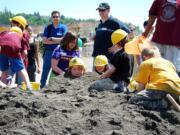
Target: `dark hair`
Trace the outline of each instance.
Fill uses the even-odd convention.
[[[71,32],[67,32],[63,38],[60,43],[62,48],[65,50],[66,50],[68,45],[69,45],[69,43],[75,40],[76,40],[76,48],[75,46],[74,50],[78,50],[79,48],[78,49],[77,39],[76,35]]]
[[[11,23],[13,23],[17,25],[22,31],[24,31],[24,27],[18,22],[14,20],[12,20]],[[12,25],[11,26],[12,28]]]
[[[51,16],[51,17],[56,13],[58,13],[60,17],[60,12],[55,10],[56,11],[52,11]]]
[[[143,25],[145,28],[148,24],[148,20],[147,20],[145,21],[144,21]]]
[[[122,39],[122,40],[117,43],[118,45],[124,48],[125,45],[128,41],[127,35],[126,37]]]

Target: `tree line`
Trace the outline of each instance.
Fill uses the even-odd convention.
[[[51,18],[50,16],[40,15],[40,13],[39,12],[35,12],[32,14],[21,13],[15,14],[11,12],[11,11],[6,8],[5,7],[4,11],[0,11],[0,24],[7,25],[9,25],[9,18],[13,18],[12,17],[17,15],[21,15],[26,18],[29,24],[32,25],[45,25],[50,23],[51,22]],[[76,23],[81,22],[96,22],[96,20],[94,19],[77,19],[65,17],[64,15],[61,15],[61,22],[64,24],[70,24],[76,22]]]
[[[9,18],[11,18],[17,15],[21,15],[25,17],[30,25],[34,26],[39,25],[43,25],[43,26],[48,24],[51,23],[51,18],[50,16],[40,15],[40,13],[39,12],[35,12],[32,14],[21,13],[15,14],[11,12],[11,11],[6,8],[5,7],[4,11],[0,11],[0,24],[3,25],[9,25]],[[76,23],[76,24],[80,22],[97,22],[97,20],[93,19],[77,19],[65,17],[64,15],[61,15],[61,23],[66,24],[71,24]],[[141,32],[140,28],[138,27],[140,26],[135,26],[136,30],[137,33]],[[128,26],[133,25],[133,24],[129,22],[125,22],[126,25]]]

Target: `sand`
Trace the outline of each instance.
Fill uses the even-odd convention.
[[[3,135],[180,135],[180,113],[173,110],[148,110],[136,105],[129,104],[128,99],[132,96],[120,93],[115,93],[111,91],[106,91],[96,92],[98,91],[88,92],[88,88],[90,84],[97,79],[97,73],[87,73],[86,75],[80,78],[71,80],[62,76],[59,76],[50,81],[49,85],[43,89],[44,93],[36,92],[39,94],[32,95],[28,95],[17,88],[15,89],[0,89],[0,134]]]

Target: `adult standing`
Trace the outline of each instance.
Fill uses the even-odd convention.
[[[100,3],[98,8],[95,10],[99,10],[98,11],[101,19],[99,24],[96,29],[95,28],[96,34],[94,40],[94,47],[92,56],[95,57],[98,55],[105,55],[109,60],[111,59],[113,55],[112,50],[113,50],[112,45],[113,47],[111,40],[111,35],[113,32],[114,31],[118,29],[122,29],[128,33],[129,33],[129,31],[127,27],[126,27],[124,23],[109,15],[110,11],[110,7],[108,3]]]
[[[164,58],[169,60],[174,64],[179,75],[180,75],[180,37],[179,39],[180,31],[180,0],[154,0],[154,1],[149,11],[149,18],[147,27],[144,33],[142,34],[146,37],[147,37],[155,21],[156,21],[155,31],[152,38],[153,44],[157,46],[160,50],[161,53]]]
[[[60,12],[58,11],[53,11],[51,14],[52,22],[53,23],[49,25],[45,28],[43,36],[43,42],[45,46],[45,49],[43,57],[43,66],[41,80],[41,88],[43,88],[46,84],[47,79],[51,68],[51,57],[54,50],[58,45],[61,39],[65,34],[67,31],[67,26],[63,24],[60,23]],[[58,39],[56,40],[52,40],[52,38],[54,39]]]

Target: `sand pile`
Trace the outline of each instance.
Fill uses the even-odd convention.
[[[97,78],[97,74],[93,73],[88,73],[82,78],[70,80],[71,79],[65,79],[61,76],[57,77],[51,81],[49,86],[44,89],[44,94],[36,95],[25,95],[18,92],[18,89],[5,90],[1,89],[0,92],[0,134],[3,135],[146,135],[180,135],[180,113],[172,110],[153,111],[147,110],[141,107],[127,103],[131,95],[128,95],[106,91],[99,92],[95,91],[89,93],[87,89],[89,85]]]

